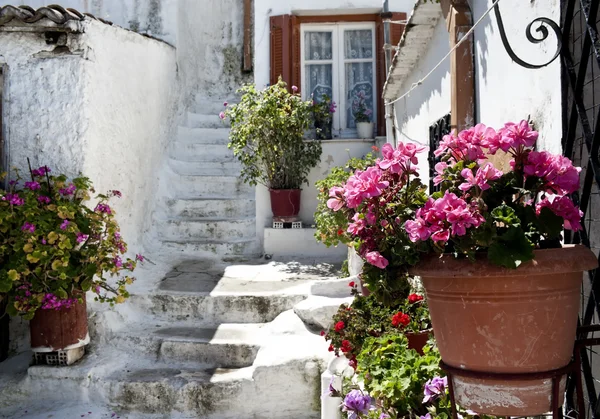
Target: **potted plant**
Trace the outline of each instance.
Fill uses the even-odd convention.
[[[372,110],[367,107],[366,96],[363,90],[360,90],[353,102],[352,108],[357,129],[358,137],[361,139],[373,139],[374,134],[373,123],[371,120],[372,114]]]
[[[8,314],[30,320],[31,347],[34,352],[43,353],[81,348],[89,342],[86,307],[86,292],[93,292],[97,301],[113,304],[124,302],[129,295],[125,287],[135,280],[130,274],[144,257],[137,255],[135,260],[122,257],[128,250],[119,232],[119,227],[108,201],[112,197],[121,197],[121,192],[112,191],[107,195],[97,195],[94,207],[87,206],[94,191],[90,180],[82,176],[69,181],[65,175],[52,176],[49,168],[45,166],[30,171],[31,180],[23,183],[17,170],[16,179],[11,181],[9,190],[1,194],[0,202],[0,291],[6,299]],[[69,363],[76,360],[69,357]],[[79,357],[84,353],[80,349]]]
[[[333,115],[336,111],[337,106],[330,96],[323,94],[318,100],[313,97],[312,103],[313,105],[313,111],[314,125],[316,132],[316,138],[319,140],[327,140],[333,138]]]
[[[319,163],[321,154],[321,144],[317,141],[304,139],[304,133],[310,127],[313,106],[311,101],[303,101],[296,92],[297,88],[292,87],[292,93],[288,92],[285,83],[280,79],[278,83],[258,91],[254,85],[246,85],[239,90],[242,96],[239,104],[229,106],[221,115],[221,119],[230,118],[231,126],[229,147],[242,164],[241,179],[252,185],[262,184],[270,190],[272,212],[275,217],[289,217],[298,215],[300,209],[301,185],[307,182],[309,171]]]
[[[350,228],[356,233],[359,252],[366,260],[363,276],[374,291],[385,296],[402,275],[419,275],[425,287],[434,331],[443,361],[451,367],[487,373],[525,373],[546,372],[566,366],[571,358],[575,337],[582,272],[596,268],[598,263],[592,252],[583,246],[561,246],[562,229],[577,231],[583,214],[568,195],[579,189],[579,170],[566,157],[534,150],[538,135],[526,120],[495,130],[481,124],[460,133],[445,136],[436,154],[442,161],[437,164],[435,183],[441,186],[440,191],[428,196],[415,168],[417,161],[414,145],[384,146],[382,159],[374,166],[349,178],[339,197],[344,203],[337,209],[358,208],[359,216]],[[454,377],[458,403],[477,412],[505,416],[534,416],[550,410],[548,380],[543,379],[509,384],[498,380]],[[505,174],[486,159],[501,151],[512,157],[510,168]],[[381,231],[382,221],[390,232]],[[394,266],[395,275],[390,275],[389,266]]]

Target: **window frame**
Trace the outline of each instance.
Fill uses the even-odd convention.
[[[310,96],[307,86],[306,66],[317,63],[332,64],[332,85],[333,98],[338,106],[333,121],[333,130],[337,132],[337,138],[357,138],[357,128],[349,128],[346,107],[348,101],[346,88],[347,84],[345,66],[349,63],[372,63],[373,109],[372,121],[376,131],[378,124],[379,103],[377,93],[378,89],[377,80],[378,65],[377,48],[377,27],[375,22],[365,21],[361,22],[304,23],[300,24],[300,63],[302,92],[304,100],[308,100]],[[372,49],[373,53],[371,59],[354,59],[345,57],[345,32],[353,30],[371,30],[372,36]],[[332,32],[332,60],[312,61],[305,58],[305,32]]]

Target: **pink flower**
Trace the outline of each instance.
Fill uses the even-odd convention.
[[[567,230],[578,231],[582,229],[581,220],[584,214],[572,201],[568,196],[555,196],[551,201],[547,198],[546,198],[536,205],[536,212],[539,217],[542,208],[547,207],[555,214],[563,218],[564,220],[564,228]]]
[[[486,157],[483,151],[484,142],[482,139],[481,126],[476,132],[474,128],[462,131],[457,137],[452,133],[443,137],[439,147],[433,154],[437,157],[448,154],[449,154],[456,160],[464,160],[475,161]]]
[[[80,232],[77,232],[76,235],[76,240],[78,244],[80,244],[86,241],[89,237],[89,235],[84,234]]]
[[[382,171],[376,167],[370,167],[364,171],[356,171],[354,175],[349,178],[345,186],[344,196],[346,200],[346,203],[349,208],[356,208],[362,203],[364,199],[374,197],[381,195],[382,191],[389,186],[389,181],[381,181]]]
[[[112,211],[110,207],[106,204],[99,203],[96,207],[94,211],[100,213],[112,214]]]
[[[483,167],[479,167],[476,174],[474,175],[472,169],[463,169],[460,174],[465,178],[466,182],[459,185],[459,189],[466,192],[474,186],[479,187],[483,192],[491,187],[487,182],[499,179],[503,175],[502,171],[495,169],[492,163],[488,162]]]
[[[45,196],[38,196],[37,198],[38,202],[48,204],[50,204],[51,200],[49,197]]]
[[[41,189],[41,185],[37,182],[35,181],[31,181],[33,182],[25,182],[25,188],[29,189],[33,191],[39,190]]]
[[[368,208],[367,214],[366,214],[365,218],[367,222],[369,225],[373,225],[376,224],[377,215],[373,212],[373,207],[371,204]]]
[[[33,233],[36,231],[36,227],[34,224],[27,222],[25,222],[21,228],[22,231],[25,232]]]
[[[25,201],[23,198],[19,197],[19,195],[15,194],[11,194],[9,193],[2,197],[2,201],[8,201],[10,205],[16,206],[20,206],[24,205]]]
[[[76,190],[76,186],[75,185],[71,183],[67,188],[63,188],[59,189],[59,193],[63,196],[68,196],[73,195]]]
[[[360,218],[360,214],[356,213],[353,218],[354,222],[355,223],[350,223],[347,230],[350,234],[355,235],[359,235],[362,230],[366,227],[366,223],[365,220]]]
[[[560,195],[572,193],[579,189],[579,174],[582,168],[573,166],[571,161],[566,157],[559,155],[553,155],[544,151],[541,152],[533,151],[528,154],[523,170],[525,176],[542,178],[544,182],[544,190],[553,192]]]
[[[409,239],[413,242],[423,241],[428,239],[431,235],[428,223],[418,216],[414,221],[410,220],[406,221],[404,227],[409,236]]]
[[[427,148],[411,143],[404,144],[405,143],[400,142],[395,150],[389,143],[383,144],[381,151],[384,159],[378,162],[379,167],[384,170],[388,170],[392,173],[398,174],[402,174],[408,170],[411,163],[414,164],[418,164],[417,154],[425,150]]]
[[[327,207],[334,211],[338,211],[344,207],[345,203],[343,199],[344,188],[335,186],[329,189],[329,195],[330,199],[327,202]]]
[[[123,265],[122,259],[118,256],[113,259],[113,262],[116,268],[121,268]]]
[[[69,221],[65,219],[61,224],[60,227],[60,229],[64,231],[65,230],[67,229],[70,223]]]
[[[443,175],[445,170],[448,166],[449,165],[445,162],[440,162],[435,165],[435,169],[437,174],[438,175],[434,177],[433,181],[436,186],[443,182]]]
[[[297,86],[293,85],[291,88],[294,93],[295,93],[299,90]]]
[[[136,254],[136,260],[143,263],[145,259],[145,257],[144,256],[140,254]]]
[[[228,106],[228,102],[226,100],[223,104],[224,107],[227,107]]]
[[[220,112],[219,114],[219,118],[222,120],[223,120],[227,117],[226,116],[224,112]]]
[[[365,257],[368,263],[381,269],[385,269],[388,265],[389,263],[387,259],[383,257],[380,253],[376,251],[371,251],[373,252],[368,252]]]
[[[510,147],[516,149],[520,146],[528,147],[532,147],[538,139],[539,133],[536,131],[532,130],[527,120],[523,120],[518,123],[514,123],[510,122],[505,124],[504,128],[500,129],[498,133],[501,138],[500,142],[505,145],[510,143]]]

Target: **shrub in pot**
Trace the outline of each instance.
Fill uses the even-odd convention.
[[[367,107],[365,92],[362,90],[357,93],[357,97],[353,101],[352,107],[354,118],[356,124],[358,136],[361,139],[372,139],[374,135],[373,123],[371,120],[373,114],[372,110]]]
[[[45,166],[31,171],[31,180],[23,182],[16,171],[16,180],[10,181],[10,189],[2,194],[0,200],[0,291],[6,300],[8,314],[30,320],[31,344],[34,352],[50,352],[81,347],[89,342],[86,307],[86,292],[93,292],[97,301],[112,304],[123,303],[129,295],[125,287],[135,280],[130,274],[144,257],[137,255],[135,259],[122,257],[128,249],[119,232],[119,226],[114,217],[114,211],[109,205],[109,198],[122,196],[120,192],[114,191],[96,197],[95,205],[88,207],[94,189],[88,178],[80,177],[70,180],[64,175],[52,176],[49,168]]]
[[[580,230],[582,213],[568,196],[579,188],[579,170],[567,158],[534,149],[538,136],[527,121],[506,124],[498,131],[480,124],[463,132],[446,136],[435,154],[443,160],[436,167],[436,182],[442,190],[429,196],[423,194],[424,188],[414,167],[417,163],[414,146],[400,144],[396,150],[388,145],[382,149],[384,157],[377,165],[348,180],[339,197],[347,207],[361,209],[359,218],[349,228],[356,232],[360,254],[366,258],[365,273],[370,285],[377,291],[390,287],[396,277],[385,274],[385,267],[394,263],[397,271],[421,276],[425,287],[434,331],[443,361],[451,367],[487,373],[525,373],[546,372],[563,367],[570,362],[575,336],[582,272],[597,268],[597,259],[589,249],[581,246],[561,246],[562,229]],[[534,416],[550,410],[550,380],[530,380],[509,384],[493,378],[479,379],[457,377],[453,381],[458,403],[477,412],[506,416]],[[509,172],[503,173],[485,158],[499,152],[507,153],[512,159]],[[388,199],[387,190],[398,187],[396,200]],[[381,221],[388,230],[382,234]],[[401,243],[403,250],[397,247],[392,243]]]
[[[270,190],[272,208],[274,216],[296,216],[300,209],[300,196],[302,184],[307,183],[308,172],[319,163],[321,154],[321,146],[318,141],[304,140],[304,134],[310,126],[312,118],[312,102],[302,100],[296,92],[296,88],[292,86],[292,93],[288,92],[285,83],[280,79],[278,83],[258,91],[254,85],[247,85],[240,89],[241,99],[239,104],[229,106],[220,116],[231,120],[231,127],[229,147],[242,165],[241,179],[252,185],[262,184]]]

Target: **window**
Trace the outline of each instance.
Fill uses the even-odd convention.
[[[372,111],[372,121],[377,122],[376,54],[375,37],[375,23],[337,23],[333,24],[302,24],[301,29],[301,66],[303,93],[305,99],[312,97],[318,101],[325,95],[330,96],[339,106],[334,116],[333,127],[339,138],[356,138],[356,126],[354,120],[354,112],[360,91],[364,93],[367,107]]]

